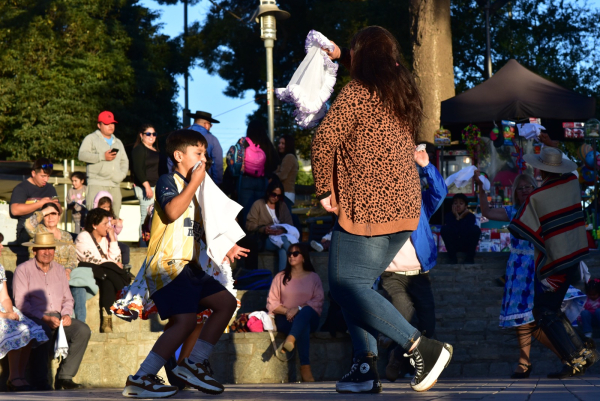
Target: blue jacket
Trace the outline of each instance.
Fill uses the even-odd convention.
[[[420,218],[417,229],[411,235],[410,239],[416,251],[417,257],[421,265],[423,271],[428,271],[436,265],[437,255],[437,248],[430,228],[429,221],[431,217],[442,204],[448,192],[447,187],[443,178],[436,168],[431,163],[421,169],[427,180],[428,184],[428,188],[422,192],[422,201]]]
[[[217,138],[202,126],[194,124],[189,127],[189,129],[194,130],[201,133],[206,139],[208,144],[207,151],[208,156],[212,158],[213,163],[209,171],[207,172],[209,175],[217,185],[221,185],[223,178],[223,152],[220,144]]]

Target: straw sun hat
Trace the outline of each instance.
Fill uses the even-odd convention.
[[[22,246],[26,246],[36,248],[54,248],[57,246],[66,244],[55,239],[53,234],[49,232],[44,233],[36,233],[33,241],[23,243]]]
[[[563,153],[559,149],[548,147],[544,147],[539,155],[537,154],[527,154],[523,156],[525,161],[534,168],[553,173],[567,173],[577,169],[576,163],[563,157]]]

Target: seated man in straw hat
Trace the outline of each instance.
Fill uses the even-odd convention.
[[[577,177],[571,172],[577,168],[575,163],[563,157],[562,152],[558,149],[545,147],[539,155],[529,154],[524,156],[525,161],[533,167],[541,170],[543,181],[541,187],[532,192],[510,224],[509,229],[514,236],[531,242],[535,248],[535,289],[533,313],[537,325],[541,328],[560,355],[565,364],[562,374],[553,374],[552,377],[566,377],[583,374],[588,368],[598,360],[598,355],[592,345],[584,343],[575,331],[561,309],[563,299],[570,285],[578,282],[581,278],[579,263],[588,253],[588,244],[585,229],[585,223],[581,203],[580,189]]]
[[[61,244],[56,241],[52,233],[37,233],[32,242],[22,244],[33,248],[34,258],[17,266],[13,281],[13,291],[16,305],[23,313],[42,327],[50,340],[38,347],[32,350],[30,361],[32,380],[35,387],[39,390],[51,390],[48,380],[48,355],[53,352],[58,330],[61,320],[69,344],[68,355],[61,363],[58,369],[55,381],[55,390],[82,388],[80,384],[73,382],[72,378],[76,375],[91,335],[91,330],[85,323],[72,318],[74,302],[70,289],[64,267],[53,260],[56,246]]]

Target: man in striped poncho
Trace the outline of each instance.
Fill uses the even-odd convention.
[[[531,193],[529,197],[511,223],[509,229],[514,236],[531,242],[535,248],[535,289],[533,313],[537,324],[542,330],[559,353],[565,365],[564,377],[582,374],[594,363],[598,360],[598,355],[593,347],[583,343],[561,310],[562,301],[570,285],[577,283],[580,279],[579,262],[589,253],[581,201],[580,189],[577,177],[570,172],[576,169],[576,164],[562,157],[562,152],[554,148],[544,148],[540,155],[530,154],[525,156],[525,161],[533,167],[541,170],[543,181],[541,187]]]

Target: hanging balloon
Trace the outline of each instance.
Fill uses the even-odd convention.
[[[593,151],[593,149],[591,145],[587,144],[583,144],[578,150],[577,153],[577,157],[581,160],[579,161],[585,162],[585,158],[587,154]]]
[[[595,175],[594,171],[586,167],[582,167],[584,168],[581,168],[580,178],[582,179],[583,183],[590,185],[593,185],[595,180]]]
[[[594,158],[595,160],[596,158],[596,162],[599,166],[600,158],[600,152],[596,151],[597,152],[591,151],[585,157],[585,162],[586,166],[592,169],[594,168]],[[595,158],[593,157],[595,153]]]

